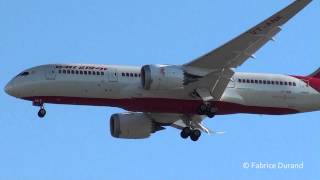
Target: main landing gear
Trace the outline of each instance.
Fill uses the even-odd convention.
[[[209,90],[207,89],[203,89],[199,88],[201,89],[195,89],[193,93],[192,94],[193,97],[195,97],[197,96],[202,99],[202,104],[198,107],[197,112],[200,115],[205,115],[209,117],[209,118],[213,118],[216,114],[217,110],[218,109],[212,106],[211,105],[210,101],[214,99],[211,94]]]
[[[38,117],[42,118],[46,115],[46,111],[43,106],[41,106],[39,111],[38,112]]]
[[[180,135],[183,139],[187,139],[189,136],[192,141],[196,141],[200,138],[201,134],[201,131],[197,129],[191,129],[190,127],[187,127],[183,128],[180,134]]]
[[[213,108],[209,103],[204,103],[200,105],[198,109],[198,114],[201,115],[206,115],[210,118],[213,118],[216,114],[217,110],[214,106]]]

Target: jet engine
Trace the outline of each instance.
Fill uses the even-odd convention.
[[[142,113],[120,113],[116,114],[113,114],[110,119],[110,131],[112,136],[116,138],[135,139],[140,139],[147,138],[153,133],[160,130],[165,129],[159,125],[161,124],[159,124],[154,122],[144,114]]]
[[[141,68],[141,82],[144,89],[149,90],[170,90],[179,89],[183,88],[184,82],[184,72],[181,68],[177,66],[159,65],[146,65]]]

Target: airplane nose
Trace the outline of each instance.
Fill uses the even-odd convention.
[[[14,96],[14,89],[10,82],[5,86],[5,88],[4,89],[7,94],[13,96]]]

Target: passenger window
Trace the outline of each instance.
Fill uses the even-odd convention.
[[[67,70],[67,74],[70,74],[70,70]]]
[[[96,74],[95,71],[92,71],[92,75],[95,75]]]
[[[71,74],[74,74],[74,70],[71,70]]]
[[[266,84],[266,80],[263,80],[263,84]]]
[[[91,71],[88,71],[88,75],[91,75]]]
[[[276,81],[275,84],[278,85],[279,85],[279,81]]]
[[[283,85],[283,82],[280,82],[280,85]]]
[[[101,75],[104,75],[104,72],[101,72]]]
[[[267,84],[271,84],[271,83],[268,79]]]
[[[63,74],[66,74],[66,70],[63,70]]]
[[[275,82],[273,81],[271,81],[271,83],[273,86]]]
[[[259,80],[259,84],[262,84],[262,80]]]
[[[81,76],[83,73],[83,71],[80,71]]]
[[[87,75],[87,71],[84,71],[84,75]]]
[[[125,76],[125,73],[122,73],[122,76]]]
[[[290,85],[288,86],[292,86],[292,82],[287,83]]]
[[[136,78],[138,76],[136,72],[134,75]]]
[[[99,71],[95,74],[100,75],[100,72]]]
[[[241,83],[241,79],[238,79],[238,82]]]
[[[250,83],[250,80],[248,79],[245,81],[248,83]]]
[[[61,74],[61,70],[59,70],[58,73]]]
[[[297,83],[293,82],[293,86],[296,86],[296,84]]]
[[[126,76],[129,76],[129,73],[126,73]]]
[[[258,84],[258,80],[255,80],[255,83]]]
[[[133,73],[130,73],[130,77],[133,77]]]
[[[251,80],[251,83],[254,83],[254,80]]]
[[[288,85],[288,83],[286,82],[284,82],[284,85]]]

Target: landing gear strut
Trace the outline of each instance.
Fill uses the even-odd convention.
[[[198,113],[201,115],[207,115],[209,118],[213,118],[215,115],[217,111],[217,109],[213,107],[208,103],[203,103],[203,105],[202,103],[198,109]]]
[[[38,112],[38,117],[42,118],[46,115],[46,111],[43,106],[41,106],[39,111]]]
[[[193,141],[197,141],[200,137],[201,135],[201,131],[197,129],[191,129],[190,127],[187,127],[183,128],[180,134],[180,135],[183,139],[187,139],[190,135],[190,139]]]

